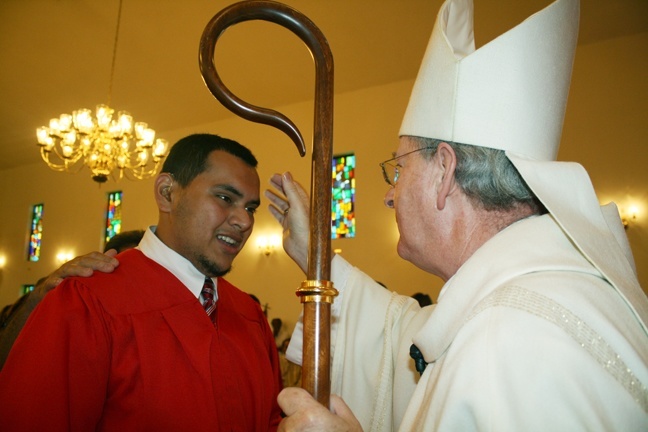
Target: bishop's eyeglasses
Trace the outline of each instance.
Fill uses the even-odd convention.
[[[385,181],[391,186],[395,186],[398,180],[399,176],[399,172],[401,165],[397,163],[393,163],[397,160],[413,153],[425,150],[430,150],[435,148],[428,146],[408,152],[396,157],[387,160],[379,164],[382,169],[383,176]]]

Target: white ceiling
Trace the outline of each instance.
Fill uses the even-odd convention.
[[[40,158],[35,137],[36,128],[49,122],[49,118],[81,108],[91,108],[100,103],[108,103],[117,110],[127,110],[139,121],[146,121],[164,137],[164,132],[211,122],[230,115],[214,98],[203,84],[198,68],[198,46],[203,29],[213,15],[233,2],[228,0],[124,0],[114,76],[110,92],[110,74],[119,0],[0,0],[0,59],[0,170],[37,162]],[[289,4],[311,18],[327,37],[335,59],[335,90],[341,92],[414,78],[442,0],[284,0]],[[275,24],[257,21],[232,26],[218,42],[216,53],[220,76],[235,94],[254,104],[274,108],[312,98],[314,69],[308,52],[297,37]],[[648,0],[582,0],[579,43],[586,44],[621,36],[648,31]],[[478,47],[548,4],[551,0],[475,0],[475,31]]]

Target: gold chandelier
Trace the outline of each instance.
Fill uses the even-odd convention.
[[[162,138],[155,139],[155,131],[142,122],[135,122],[129,112],[121,111],[113,118],[114,110],[107,105],[97,105],[94,118],[90,109],[79,109],[71,114],[63,114],[58,118],[51,119],[48,126],[43,126],[37,129],[37,137],[41,155],[43,159],[51,169],[56,171],[79,172],[84,165],[90,168],[93,180],[99,183],[105,182],[110,174],[118,169],[118,180],[125,176],[132,179],[146,179],[155,175],[162,161],[168,155],[168,142]],[[110,81],[109,98],[110,103],[122,6],[122,0],[120,0],[114,46]]]

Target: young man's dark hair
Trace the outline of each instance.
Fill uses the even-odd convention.
[[[250,150],[237,142],[217,135],[207,134],[193,134],[179,140],[171,149],[162,167],[161,173],[170,173],[180,186],[185,187],[198,175],[206,169],[206,162],[210,153],[216,150],[224,151],[237,157],[242,160],[251,167],[256,168],[258,163],[257,160]]]

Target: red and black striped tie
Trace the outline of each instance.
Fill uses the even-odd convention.
[[[215,290],[214,283],[211,278],[205,278],[204,285],[201,292],[204,301],[203,306],[208,316],[214,311],[215,307],[215,299],[214,301]]]

